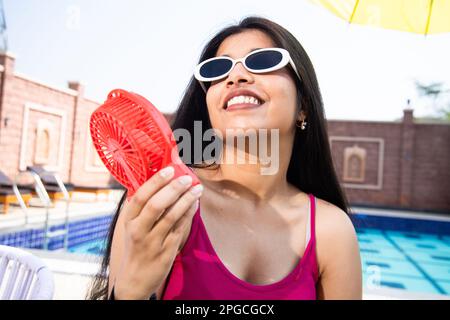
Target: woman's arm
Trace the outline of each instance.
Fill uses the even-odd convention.
[[[333,205],[318,199],[318,206],[316,218],[316,231],[317,253],[319,268],[319,278],[317,286],[317,295],[318,299],[362,299],[362,275],[360,255],[356,232],[350,219],[345,212]]]

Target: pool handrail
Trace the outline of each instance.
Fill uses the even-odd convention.
[[[38,174],[31,170],[27,170],[37,177],[40,183],[43,187],[47,196],[46,198],[50,199],[43,183],[42,180],[44,177],[49,176],[54,178],[63,194],[63,200],[66,201],[66,206],[64,218],[64,229],[56,231],[50,231],[49,212],[49,206],[46,206],[46,215],[44,235],[44,250],[48,250],[49,240],[53,237],[64,236],[64,248],[67,249],[68,247],[68,238],[69,216],[69,208],[71,199],[70,195],[60,177],[57,173],[48,171],[44,171]]]
[[[39,176],[35,173],[31,171],[19,171],[19,173],[15,176],[13,184],[13,190],[23,212],[25,216],[25,225],[28,225],[28,211],[22,196],[19,189],[18,184],[19,178],[26,174],[30,174],[33,178],[34,182],[34,186],[36,193],[45,207],[48,208],[51,206],[51,201]]]

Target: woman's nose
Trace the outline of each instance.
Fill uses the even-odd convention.
[[[231,71],[227,78],[227,85],[232,85],[238,83],[244,83],[246,82],[253,83],[254,79],[253,80],[253,75],[247,70],[245,68],[241,62],[238,62]]]

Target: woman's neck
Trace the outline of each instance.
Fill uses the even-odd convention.
[[[270,201],[275,201],[282,198],[292,191],[292,188],[287,181],[286,175],[290,160],[292,143],[289,139],[280,139],[276,146],[276,150],[271,152],[270,163],[266,162],[268,158],[263,158],[249,153],[248,149],[244,151],[228,146],[224,145],[220,167],[207,179],[207,183],[211,183],[210,187],[214,188],[219,192],[228,194],[235,198],[247,199],[255,203]],[[228,157],[232,153],[234,157]],[[250,162],[250,159],[257,161]]]
[[[275,198],[279,195],[285,193],[288,187],[285,174],[287,168],[279,168],[277,174],[267,175],[262,175],[261,172],[262,169],[260,165],[252,164],[221,164],[218,171],[217,176],[221,178],[221,180],[230,182],[228,186],[232,189],[237,189],[242,191],[241,196],[258,201],[265,201]],[[233,183],[237,184],[236,188],[233,187]]]

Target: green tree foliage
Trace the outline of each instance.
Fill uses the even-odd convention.
[[[419,96],[427,101],[429,108],[433,111],[434,115],[426,118],[443,120],[450,121],[450,89],[446,87],[443,82],[434,82],[426,84],[416,81],[415,83],[417,92]]]

